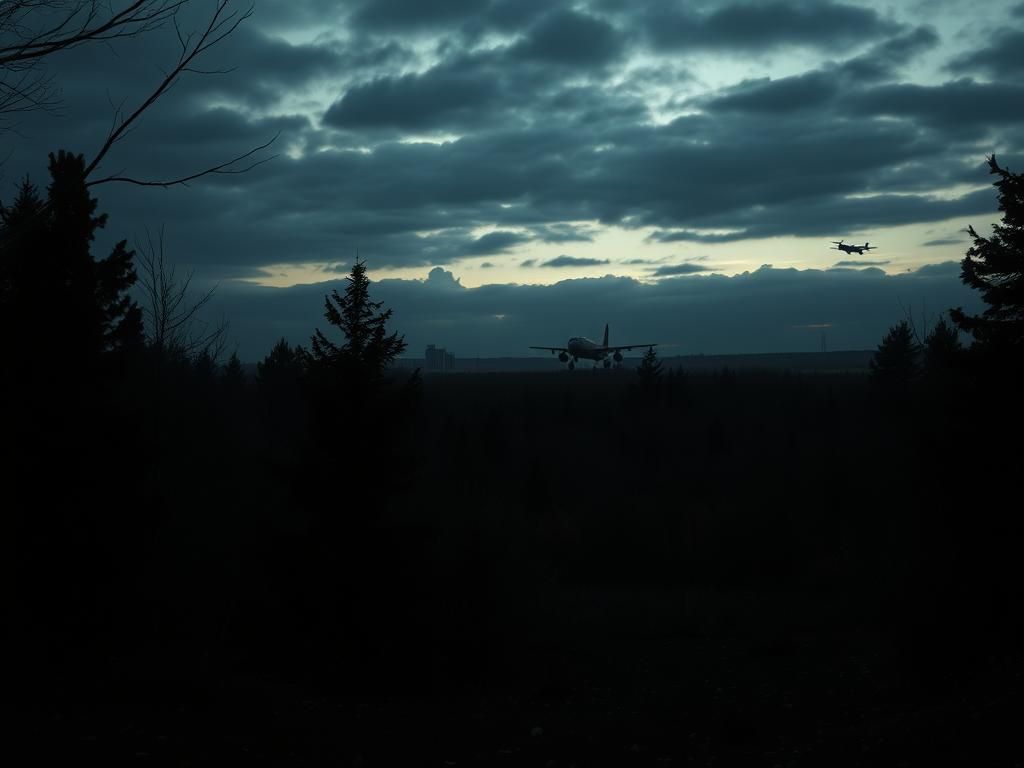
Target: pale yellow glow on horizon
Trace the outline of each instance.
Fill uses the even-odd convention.
[[[689,242],[660,243],[647,239],[654,230],[596,226],[596,222],[573,222],[578,226],[588,224],[594,237],[592,242],[526,243],[500,254],[462,259],[446,264],[374,269],[372,254],[364,254],[371,281],[386,279],[424,280],[437,265],[452,273],[464,288],[474,288],[489,284],[516,284],[549,285],[568,279],[601,277],[611,275],[649,281],[659,279],[653,274],[657,267],[693,263],[707,268],[697,275],[719,274],[730,276],[757,269],[768,263],[776,269],[829,269],[841,262],[888,262],[877,266],[891,275],[915,270],[924,265],[961,260],[970,242],[963,230],[971,223],[980,231],[987,231],[987,225],[1000,219],[997,211],[974,218],[974,222],[961,218],[946,221],[858,231],[836,232],[833,237],[782,237],[709,244]],[[321,263],[283,264],[266,267],[264,276],[246,281],[269,287],[285,287],[344,279],[350,264],[346,261],[338,272]],[[571,267],[544,267],[539,264],[562,255],[608,261],[600,265]],[[834,250],[831,241],[840,239],[857,245],[869,241],[878,248],[861,255]],[[515,231],[514,227],[481,227],[473,233],[477,236],[496,230]],[[948,245],[924,246],[925,241],[956,240]],[[643,259],[643,264],[626,262]]]

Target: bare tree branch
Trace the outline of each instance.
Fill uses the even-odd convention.
[[[234,12],[224,15],[230,0],[218,0],[217,6],[208,23],[206,28],[195,44],[191,44],[191,34],[183,39],[180,34],[181,52],[177,65],[167,74],[163,80],[131,115],[116,122],[106,140],[85,171],[85,177],[89,177],[113,146],[130,126],[170,88],[196,57],[223,40],[245,20],[251,16],[253,9],[251,5],[244,13]]]
[[[88,187],[115,182],[162,188],[183,185],[207,175],[232,175],[245,173],[272,159],[275,155],[240,165],[275,142],[279,135],[224,162],[170,179],[143,179],[120,172],[90,179],[113,148],[136,128],[142,115],[177,83],[184,73],[217,74],[232,70],[203,69],[194,65],[197,58],[232,34],[253,12],[253,4],[242,10],[229,10],[230,0],[218,0],[203,31],[184,33],[176,13],[190,0],[134,0],[116,13],[106,0],[0,0],[0,120],[6,114],[56,108],[53,79],[34,68],[50,54],[85,43],[141,35],[171,20],[180,48],[177,62],[143,101],[127,115],[123,102],[115,107],[112,101],[113,119],[106,138],[84,170]],[[56,23],[44,27],[39,17],[57,16]],[[11,128],[0,123],[0,130]]]
[[[41,69],[47,57],[83,44],[141,35],[157,28],[170,19],[190,0],[134,0],[118,12],[105,0],[0,0],[0,94],[0,115],[50,108],[56,104],[57,89],[53,78]]]
[[[167,180],[143,180],[116,174],[87,182],[87,187],[114,182],[128,183],[140,186],[167,187],[178,185],[187,186],[189,182],[207,175],[229,175],[245,173],[277,157],[273,155],[253,162],[241,168],[232,168],[233,165],[250,157],[260,151],[267,148],[276,141],[280,134],[278,133],[269,141],[221,164],[178,178]]]
[[[200,314],[213,297],[217,286],[197,296],[193,295],[190,289],[194,272],[190,271],[179,277],[175,266],[165,260],[164,229],[162,225],[155,240],[147,228],[145,241],[136,241],[139,282],[143,292],[142,306],[147,344],[160,354],[194,361],[207,354],[215,363],[223,353],[227,340],[228,324],[224,319],[213,325],[202,320]]]

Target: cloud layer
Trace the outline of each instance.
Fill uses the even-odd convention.
[[[145,191],[116,185],[97,188],[113,239],[165,223],[178,261],[208,279],[252,278],[305,264],[329,274],[359,250],[377,270],[450,267],[485,258],[492,269],[538,269],[539,279],[557,279],[559,267],[670,278],[711,269],[655,250],[667,244],[777,242],[781,253],[795,237],[836,237],[884,228],[993,217],[996,201],[983,160],[991,151],[1016,170],[1024,165],[1023,17],[1017,2],[991,4],[988,25],[962,26],[966,3],[939,3],[926,18],[873,2],[700,0],[689,4],[649,0],[443,0],[427,3],[410,0],[262,2],[252,18],[208,55],[201,66],[227,74],[186,76],[112,153],[102,168],[158,180],[212,165],[278,135],[274,160],[245,175],[208,178],[186,189]],[[83,47],[54,58],[51,72],[63,89],[62,115],[30,114],[9,138],[12,152],[3,169],[10,199],[14,182],[28,172],[43,185],[46,153],[59,148],[94,153],[105,137],[119,104],[138,105],[178,54],[171,28],[106,47]],[[598,251],[602,237],[615,230],[633,237],[627,251]],[[186,30],[202,24],[206,6],[191,3],[180,21]],[[922,255],[955,242],[921,235]],[[717,277],[693,283],[710,291]]]

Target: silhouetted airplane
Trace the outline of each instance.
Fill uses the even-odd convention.
[[[594,360],[596,362],[603,361],[604,368],[610,368],[613,359],[617,364],[623,360],[621,351],[630,351],[637,347],[653,347],[658,345],[652,343],[608,346],[608,325],[606,324],[602,343],[598,344],[584,337],[574,337],[569,339],[566,347],[554,347],[532,346],[528,348],[549,351],[553,354],[558,351],[560,361],[568,364],[568,369],[573,369],[580,359]],[[608,359],[608,354],[612,354],[612,360]]]
[[[846,244],[841,240],[839,241],[832,241],[837,247],[831,250],[841,250],[849,254],[856,253],[861,255],[866,251],[877,249],[877,247],[870,247],[868,241],[862,246],[851,244]]]

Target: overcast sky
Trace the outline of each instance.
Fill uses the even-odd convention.
[[[431,341],[464,356],[526,354],[526,344],[562,344],[569,335],[596,336],[609,321],[613,342],[664,341],[674,353],[815,350],[826,326],[832,348],[869,348],[909,305],[932,315],[951,304],[977,307],[977,297],[956,279],[969,223],[985,231],[999,216],[984,157],[994,152],[1014,171],[1024,167],[1024,8],[1020,1],[764,2],[636,0],[256,0],[253,16],[200,64],[231,73],[186,76],[106,159],[102,170],[158,179],[214,164],[278,135],[275,159],[244,175],[210,179],[167,191],[106,184],[95,191],[110,219],[102,246],[164,225],[169,259],[220,285],[216,298],[244,360],[260,359],[279,335],[303,343],[322,320],[323,294],[349,269],[357,249],[416,355]],[[3,135],[2,201],[26,172],[44,185],[46,152],[62,147],[93,155],[103,142],[118,104],[132,109],[176,58],[177,38],[170,27],[138,39],[76,49],[51,62],[64,102],[59,114],[31,114]],[[193,0],[180,26],[198,28],[213,2]],[[863,257],[830,250],[830,240],[878,245]]]

